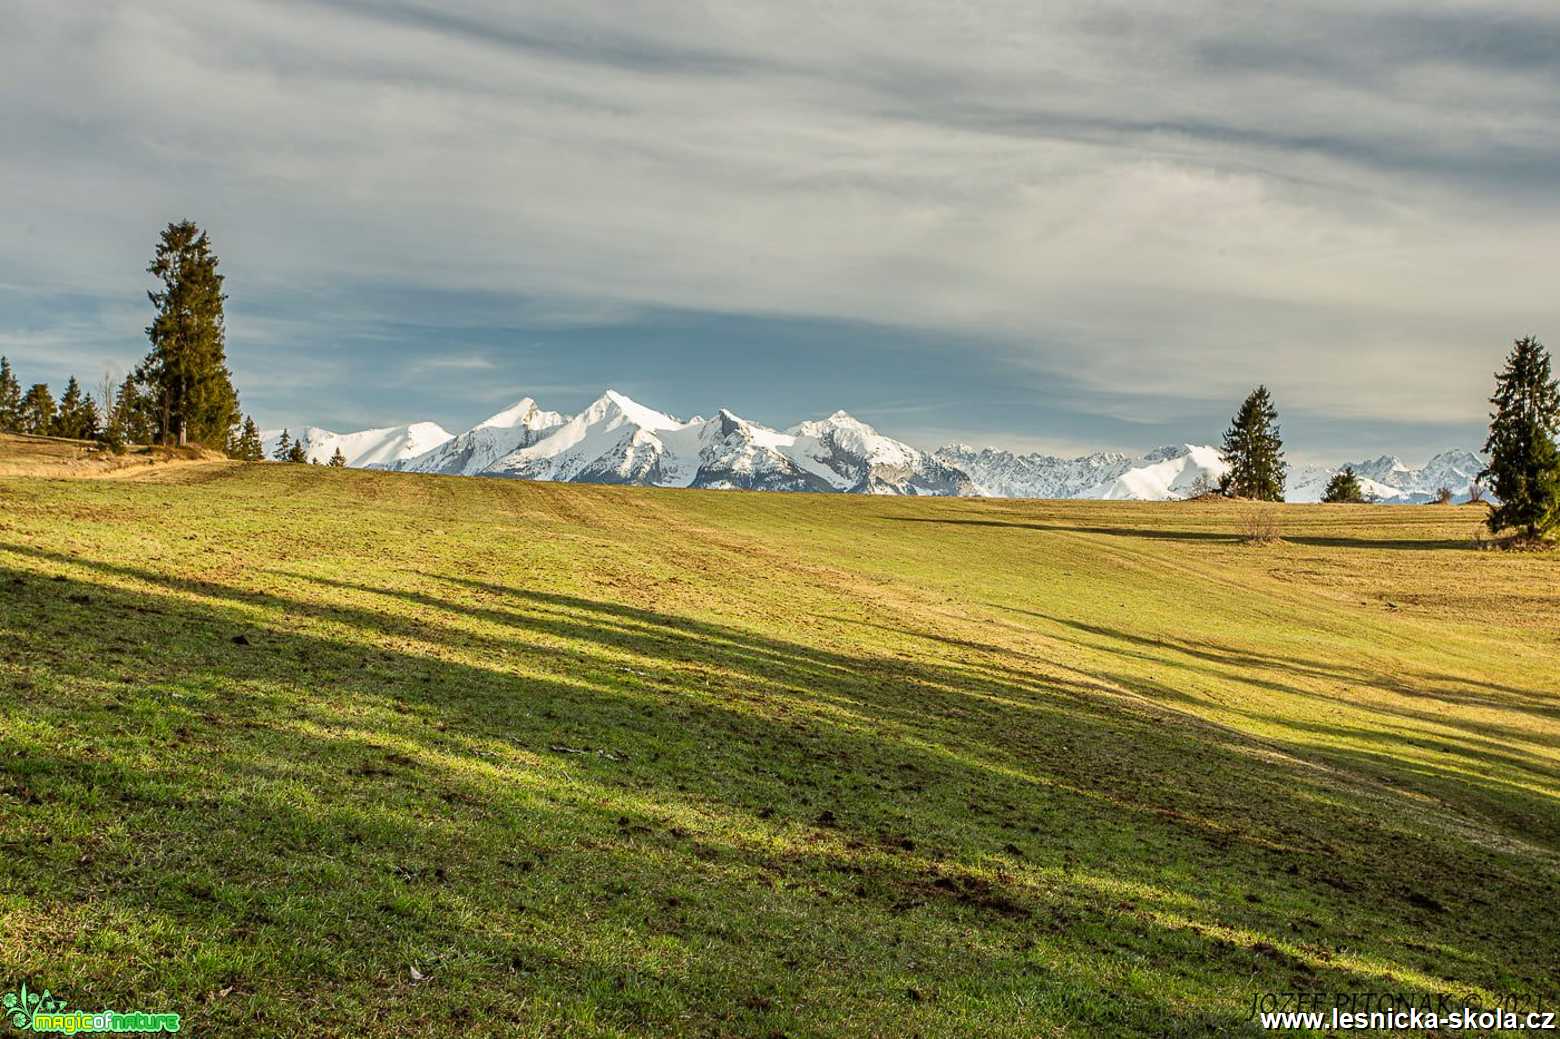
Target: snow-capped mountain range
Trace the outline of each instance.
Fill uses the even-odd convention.
[[[452,435],[434,422],[417,422],[409,425],[372,429],[352,433],[340,434],[312,426],[290,434],[290,439],[303,442],[308,461],[324,464],[340,449],[349,466],[391,468],[401,461],[419,457],[450,440]],[[275,458],[283,430],[261,432],[264,457]]]
[[[431,421],[344,434],[309,426],[297,434],[310,461],[327,462],[339,448],[349,466],[435,474],[676,487],[917,495],[1162,500],[1190,497],[1214,487],[1225,468],[1217,448],[1188,444],[1164,447],[1138,457],[1109,452],[1068,459],[951,444],[929,453],[883,435],[843,411],[778,431],[721,409],[713,418],[678,419],[610,390],[573,417],[544,409],[527,397],[456,437]],[[1436,456],[1419,468],[1388,456],[1352,464],[1365,492],[1391,502],[1427,502],[1443,485],[1464,501],[1482,462],[1472,452],[1453,450]],[[1318,501],[1329,478],[1342,467],[1292,468],[1286,497],[1292,501]],[[267,457],[274,457],[281,431],[262,433]]]

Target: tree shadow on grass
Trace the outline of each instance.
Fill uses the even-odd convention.
[[[942,524],[1014,528],[1057,533],[1076,533],[1174,542],[1238,544],[1248,539],[1234,532],[1078,525],[1024,522],[1006,520],[930,517],[886,516],[885,520],[894,522]],[[1472,539],[1420,539],[1386,538],[1379,539],[1282,533],[1282,541],[1316,547],[1421,551],[1478,550]]]
[[[1025,610],[1018,611],[1092,638],[1068,640],[1082,647],[1196,675],[1210,664],[1224,667],[1226,679],[1295,700],[1315,702],[1319,708],[1344,707],[1381,716],[1384,724],[1374,728],[1335,721],[1307,721],[1303,710],[1283,715],[1236,703],[1221,703],[1218,711],[1314,738],[1303,742],[1307,757],[1355,768],[1360,774],[1397,783],[1472,809],[1482,821],[1493,821],[1518,838],[1560,852],[1560,811],[1555,791],[1560,790],[1560,767],[1554,758],[1524,748],[1541,745],[1544,737],[1537,731],[1475,719],[1455,713],[1420,710],[1380,699],[1364,700],[1352,692],[1362,687],[1383,690],[1399,697],[1433,699],[1460,706],[1468,703],[1550,719],[1554,716],[1541,693],[1449,675],[1423,673],[1404,679],[1367,670],[1163,636],[1150,637]],[[1136,690],[1152,700],[1161,697],[1167,684],[1117,669],[1096,669],[1095,678]],[[1382,748],[1376,751],[1355,751],[1329,744],[1329,739],[1348,738]],[[1297,674],[1340,687],[1335,691],[1295,682]],[[1490,691],[1465,697],[1464,682]]]
[[[406,957],[417,955],[477,1014],[512,1014],[528,997],[562,1019],[585,1007],[616,1028],[652,1032],[874,1029],[957,1035],[969,1001],[1012,1007],[1014,1035],[1070,1025],[1122,1033],[1221,1034],[1240,1026],[1234,1006],[1262,989],[1393,987],[1361,965],[1335,966],[1331,950],[1346,946],[1382,969],[1428,972],[1459,984],[1510,988],[1556,941],[1537,913],[1552,871],[1455,836],[1426,836],[1422,806],[1375,795],[1230,732],[1184,722],[1004,664],[987,670],[832,651],[673,614],[466,578],[428,576],[416,590],[319,581],[339,597],[284,595],[8,545],[46,567],[96,572],[93,580],[47,581],[34,570],[0,567],[0,617],[32,687],[18,693],[36,730],[0,761],[0,775],[30,837],[67,812],[134,834],[125,846],[82,839],[7,844],[7,883],[30,905],[68,909],[73,900],[153,914],[152,948],[188,943],[201,953],[171,996],[196,1006],[190,1022],[244,1032],[247,1020],[209,992],[235,987],[284,1031],[302,1020],[281,998],[300,976],[330,981],[382,1007],[386,1024],[426,1029]],[[103,994],[136,1001],[138,968],[93,957],[78,944],[30,950],[27,966],[80,967]],[[687,952],[686,969],[658,972],[643,956],[666,941]],[[1475,926],[1458,913],[1471,888],[1490,904]],[[85,630],[99,653],[59,652]],[[339,953],[311,953],[299,933]]]
[[[1058,617],[1040,611],[992,604],[999,610],[1029,616],[1110,642],[1126,644],[1160,655],[1167,651],[1218,665],[1261,671],[1277,671],[1363,685],[1406,696],[1429,699],[1455,706],[1474,706],[1519,711],[1536,717],[1560,720],[1560,693],[1529,689],[1465,675],[1455,675],[1421,669],[1401,675],[1388,674],[1287,655],[1267,654],[1252,650],[1165,635],[1143,636],[1111,627]],[[1501,730],[1497,727],[1487,734],[1507,738],[1521,738],[1526,735],[1519,730]],[[1419,720],[1433,720],[1440,716],[1413,714]]]

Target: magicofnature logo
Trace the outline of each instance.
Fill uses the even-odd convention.
[[[24,981],[17,989],[6,993],[0,999],[5,1016],[13,1027],[37,1033],[55,1033],[69,1035],[92,1033],[178,1032],[180,1028],[180,1014],[167,1012],[161,1013],[67,1010],[67,1001],[46,989],[41,993],[31,991]]]
[[[38,1012],[51,1013],[65,1009],[66,1001],[55,997],[46,989],[42,994],[30,991],[24,981],[18,990],[5,993],[0,999],[3,1004],[5,1013],[12,1025],[18,1028],[30,1029],[35,1016]]]

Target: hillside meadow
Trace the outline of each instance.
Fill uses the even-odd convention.
[[[1282,543],[1243,544],[1246,505],[1043,502],[667,491],[403,475],[291,465],[206,462],[140,468],[112,480],[0,477],[0,986],[52,990],[76,1008],[179,1012],[193,1036],[1047,1036],[1256,1034],[1250,1007],[1265,992],[1403,992],[1558,1002],[1560,886],[1560,558],[1477,549],[1477,507],[1287,506],[1275,510]]]

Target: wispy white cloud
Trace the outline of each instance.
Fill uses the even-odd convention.
[[[415,295],[376,305],[424,328],[430,355],[469,327],[631,325],[662,309],[875,323],[979,343],[994,368],[1037,383],[1063,373],[1105,420],[1159,424],[1219,406],[1260,379],[1319,421],[1477,424],[1490,368],[1511,336],[1560,328],[1552,248],[1559,235],[1560,13],[1548,0],[1268,4],[1199,0],[1174,5],[866,0],[852,4],[627,0],[607,7],[488,0],[162,0],[76,5],[20,0],[0,44],[0,131],[28,146],[0,153],[16,231],[0,239],[0,283],[133,301],[144,286],[145,253],[161,220],[192,214],[213,227],[235,287],[234,339],[253,355],[288,353],[287,332],[242,314],[241,301],[321,298],[314,338],[375,335],[375,314],[332,308],[332,292],[377,285]],[[340,359],[309,355],[309,377],[358,395],[384,391]],[[828,387],[846,406],[874,372],[854,369],[846,349]],[[742,378],[742,352],[720,356]],[[523,323],[502,302],[525,299]],[[458,375],[464,353],[441,365]]]

